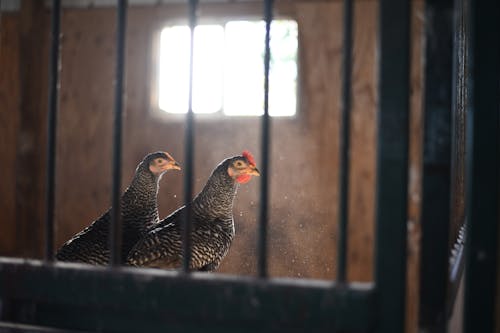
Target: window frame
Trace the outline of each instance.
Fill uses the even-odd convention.
[[[165,19],[154,25],[150,35],[151,37],[150,46],[149,87],[148,85],[149,101],[148,110],[153,119],[165,122],[184,122],[187,113],[169,113],[159,108],[159,70],[160,62],[159,57],[161,33],[163,29],[169,26],[182,25],[187,25],[189,20],[184,16],[176,17]],[[294,120],[300,117],[301,109],[301,104],[302,86],[301,82],[302,76],[300,69],[300,25],[298,19],[291,13],[281,13],[277,12],[273,20],[292,20],[296,22],[298,31],[297,40],[298,44],[297,49],[297,61],[296,110],[295,115],[287,116],[272,116],[273,121],[289,121]],[[198,20],[198,25],[205,25],[218,24],[223,25],[230,21],[245,20],[263,20],[262,15],[254,14],[255,9],[246,14],[235,11],[229,11],[225,13],[217,15],[209,15]],[[194,113],[196,120],[204,122],[237,121],[253,121],[261,119],[261,115],[226,115],[222,110],[212,113]],[[260,6],[255,6],[255,4],[249,4],[257,10],[257,12],[261,10]]]

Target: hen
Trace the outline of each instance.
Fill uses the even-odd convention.
[[[157,195],[161,176],[169,169],[180,170],[179,164],[167,152],[156,152],[148,155],[137,166],[134,177],[130,185],[121,197],[121,208],[123,232],[122,251],[122,258],[125,258],[132,247],[151,226],[159,221],[157,202]],[[110,209],[89,226],[66,242],[56,253],[57,260],[87,263],[97,265],[104,265],[108,263],[110,254],[108,242],[110,221]]]
[[[224,160],[215,168],[203,189],[193,200],[189,205],[192,211],[191,252],[190,269],[204,271],[213,271],[217,268],[228,251],[235,233],[233,217],[233,201],[237,191],[238,185],[249,181],[252,175],[256,176],[260,175],[253,158],[249,152],[245,152],[241,155],[229,158]],[[136,244],[130,252],[127,261],[128,265],[164,268],[179,268],[182,264],[182,228],[187,206],[183,206],[156,225]]]

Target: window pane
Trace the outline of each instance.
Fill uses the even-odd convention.
[[[296,112],[297,78],[297,62],[298,34],[297,23],[293,21],[274,20],[271,29],[271,48],[272,56],[270,74],[270,91],[269,112],[271,116],[294,116]]]
[[[224,34],[223,27],[219,25],[200,25],[195,28],[193,95],[193,111],[197,113],[210,113],[222,110],[223,63],[222,54],[224,44]],[[159,93],[159,108],[172,113],[186,113],[188,108],[190,32],[188,26],[175,26],[163,29],[161,35],[160,58]]]
[[[226,24],[226,65],[224,99],[224,112],[228,115],[263,115],[264,91],[264,49],[265,25],[263,21],[258,22],[244,21],[231,21]],[[296,110],[297,74],[297,23],[289,20],[277,20],[272,22],[271,33],[271,49],[272,55],[270,73],[269,111],[271,116],[293,116]]]
[[[233,21],[226,24],[226,55],[225,62],[226,66],[225,75],[224,104],[224,113],[228,115],[259,115],[263,113],[263,73],[264,69],[263,62],[263,56],[264,46],[263,46],[265,27],[263,22],[237,21]]]
[[[189,52],[190,34],[188,26],[174,26],[162,30],[161,35],[160,53],[159,74],[159,108],[171,113],[185,113],[188,108],[188,92]]]
[[[223,72],[224,31],[222,26],[218,25],[204,25],[198,26],[195,30],[194,63],[193,96],[193,110],[197,113],[212,113],[222,110]]]
[[[195,30],[193,94],[193,109],[195,113],[211,113],[223,110],[226,115],[249,116],[263,115],[264,91],[264,48],[265,26],[264,21],[231,21],[224,25],[200,25]],[[287,20],[276,20],[272,22],[271,39],[271,48],[272,54],[270,74],[270,116],[293,116],[296,110],[297,76],[297,25],[295,21]],[[189,51],[190,34],[188,26],[174,26],[163,29],[161,34],[159,86],[159,108],[171,113],[185,113],[188,107]]]

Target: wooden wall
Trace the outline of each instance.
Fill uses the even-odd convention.
[[[295,18],[299,25],[300,81],[300,106],[295,119],[272,119],[271,204],[269,242],[270,256],[269,265],[271,276],[334,278],[337,240],[338,157],[342,7],[338,1],[303,1],[285,4],[278,2],[277,13]],[[115,47],[115,13],[113,9],[64,9],[62,24],[62,67],[58,141],[56,209],[57,246],[87,225],[109,207],[110,200],[111,172],[111,133]],[[350,280],[369,281],[373,278],[374,210],[377,88],[377,1],[356,1],[354,34],[353,105],[351,128],[349,235],[348,276]],[[124,137],[123,184],[128,184],[139,161],[150,151],[167,150],[182,164],[184,129],[183,120],[159,115],[151,106],[151,95],[155,34],[170,18],[186,13],[183,6],[135,8],[129,10],[126,63],[126,101]],[[40,228],[34,228],[37,234],[15,239],[19,229],[30,230],[29,224],[40,225],[41,215],[29,222],[16,209],[15,195],[20,145],[19,89],[18,36],[19,24],[15,14],[2,19],[0,58],[0,128],[2,132],[0,173],[7,176],[0,191],[0,207],[5,214],[0,229],[0,254],[26,254],[26,242],[41,242]],[[223,159],[247,149],[253,151],[259,164],[260,120],[247,118],[211,119],[196,117],[195,190],[201,189],[212,169]],[[422,2],[416,1],[413,14],[412,109],[409,214],[409,316],[414,320],[416,311],[419,229],[418,220],[421,123],[420,48]],[[256,274],[257,219],[259,203],[259,179],[240,187],[235,203],[236,238],[219,271],[235,274]],[[170,172],[162,179],[159,197],[161,217],[182,205],[182,173]],[[250,4],[202,6],[201,15],[209,17],[225,14],[260,14],[260,8]],[[38,257],[42,254],[33,248],[29,255]],[[37,78],[45,85],[46,77],[40,73]],[[39,112],[43,115],[46,108],[41,107]]]
[[[39,1],[23,1],[20,13],[2,15],[0,41],[0,132],[0,154],[1,158],[0,171],[2,182],[0,193],[0,208],[3,214],[0,235],[0,252],[4,254],[26,256],[41,256],[43,247],[42,243],[43,231],[41,225],[44,204],[45,160],[47,90],[46,88],[48,56],[48,17],[44,12],[44,4]]]
[[[19,122],[19,87],[14,84],[19,81],[19,38],[18,34],[19,30],[19,21],[17,15],[15,17],[4,15],[1,22],[0,37],[0,62],[1,66],[0,83],[0,133],[0,154],[1,158],[0,167],[0,173],[3,177],[0,189],[0,210],[3,214],[1,223],[0,242],[0,247],[3,255],[14,255],[16,246],[16,230],[15,226],[16,212],[16,163],[17,141]]]

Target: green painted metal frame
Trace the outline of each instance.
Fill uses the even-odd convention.
[[[452,107],[452,84],[454,61],[453,35],[454,27],[454,0],[428,0],[425,4],[425,50],[424,77],[424,97],[423,101],[424,119],[423,159],[422,174],[421,228],[420,285],[419,326],[427,332],[445,332],[447,325],[447,309],[449,272],[449,250],[451,203],[452,135],[452,113],[456,111]]]
[[[82,330],[76,331],[70,331],[67,329],[59,329],[50,327],[42,326],[29,325],[10,322],[0,322],[0,332],[3,333],[89,333],[91,332],[80,331]]]
[[[173,271],[98,267],[83,265],[57,263],[50,266],[39,261],[8,258],[0,258],[0,298],[5,302],[15,302],[17,312],[32,313],[24,318],[1,318],[6,320],[30,324],[77,330],[96,330],[108,332],[164,332],[166,327],[173,331],[198,332],[201,327],[207,332],[270,332],[280,330],[292,332],[308,330],[317,332],[337,330],[348,331],[371,331],[375,326],[376,304],[373,284],[355,284],[340,288],[332,282],[315,280],[277,279],[264,280],[203,273],[194,273],[189,276]],[[36,310],[18,311],[24,307]]]
[[[375,281],[378,294],[378,310],[379,324],[376,332],[387,333],[404,333],[405,316],[407,212],[409,125],[409,100],[410,0],[380,0],[379,28],[380,33],[379,50],[379,94],[377,166],[376,211]]]
[[[469,1],[469,64],[469,102],[467,112],[467,183],[466,191],[467,203],[467,232],[466,251],[464,333],[481,332],[494,332],[497,318],[495,311],[496,306],[498,267],[498,233],[500,198],[500,57],[500,3],[496,1]]]

